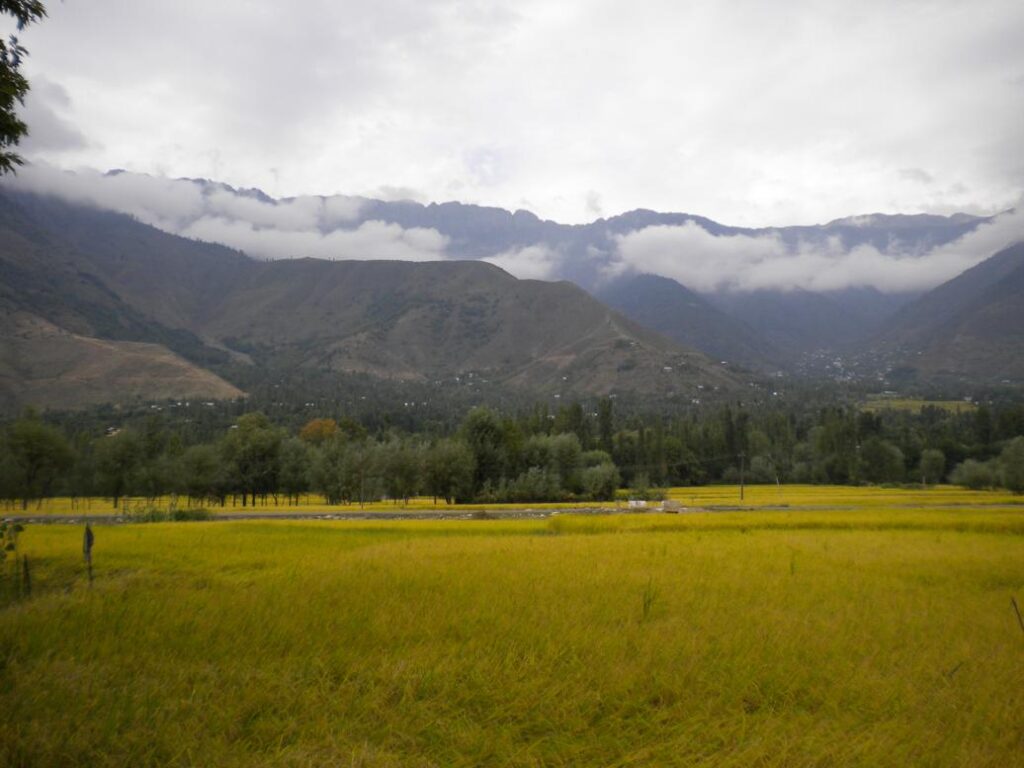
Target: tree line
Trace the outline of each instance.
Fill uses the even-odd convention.
[[[747,409],[740,403],[683,415],[617,417],[610,397],[585,408],[581,403],[566,404],[552,412],[543,404],[509,415],[482,406],[469,411],[454,429],[443,432],[370,431],[351,418],[313,418],[294,431],[277,425],[261,412],[243,413],[213,436],[197,441],[187,422],[163,412],[101,431],[68,431],[30,411],[0,430],[0,499],[26,507],[32,500],[53,496],[124,498],[180,494],[207,505],[252,504],[270,497],[296,501],[305,493],[321,493],[329,503],[364,503],[381,499],[402,500],[423,495],[447,502],[535,502],[612,499],[622,487],[634,496],[649,496],[652,488],[722,482],[863,484],[952,482],[974,488],[1000,486],[1024,492],[1024,406],[956,411],[925,407],[921,412],[869,412],[853,407]]]

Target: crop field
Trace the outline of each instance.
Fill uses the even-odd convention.
[[[957,400],[929,400],[902,398],[871,398],[861,406],[862,410],[876,413],[881,411],[892,410],[919,413],[926,407],[937,408],[952,413],[970,413],[977,410],[977,405],[969,401]]]
[[[890,506],[933,507],[1024,505],[1024,496],[998,491],[974,491],[952,486],[906,487],[795,485],[747,485],[741,499],[738,485],[717,485],[671,488],[666,491],[666,498],[685,506],[703,508],[837,508],[854,509]],[[517,510],[573,510],[598,506],[626,509],[625,502],[448,504],[430,497],[419,497],[404,501],[377,501],[364,504],[329,505],[323,497],[315,494],[302,494],[297,504],[281,496],[269,496],[255,505],[243,506],[230,498],[226,506],[206,505],[215,515],[272,514],[292,515],[354,512],[478,511],[490,509]],[[0,513],[15,516],[110,516],[130,514],[151,506],[165,510],[172,504],[187,507],[186,498],[161,497],[154,500],[139,498],[122,499],[116,508],[110,499],[56,497],[33,502],[23,512],[18,504],[8,504]]]
[[[741,501],[738,485],[727,485],[686,487],[670,489],[667,495],[669,499],[691,506],[712,508],[723,507],[775,508],[782,507],[810,509],[857,509],[890,507],[937,508],[971,506],[1007,505],[1024,505],[1024,496],[1002,491],[975,491],[953,486],[910,487],[794,485],[747,485]]]
[[[933,508],[874,505],[860,509],[586,516],[567,513],[542,521],[229,521],[95,526],[94,582],[90,588],[82,562],[80,525],[28,525],[17,549],[31,561],[32,593],[16,598],[8,566],[0,615],[0,765],[21,766],[667,766],[1024,766],[1024,633],[1010,600],[1024,601],[1024,508]]]

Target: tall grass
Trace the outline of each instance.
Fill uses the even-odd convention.
[[[1016,512],[903,512],[915,526],[883,529],[884,512],[817,514],[757,513],[495,521],[370,523],[232,522],[96,527],[95,584],[89,591],[82,571],[79,527],[29,526],[19,547],[34,558],[35,597],[4,608],[0,620],[0,765],[435,766],[523,765],[890,766],[1020,766],[1024,699],[1024,638],[1008,599],[1024,596],[1024,542]]]

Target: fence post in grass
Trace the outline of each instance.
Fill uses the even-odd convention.
[[[740,500],[743,501],[745,496],[745,452],[739,452],[740,466]]]
[[[87,568],[90,587],[93,582],[92,560],[91,553],[94,541],[94,536],[90,526],[87,522],[83,538],[83,553]]]
[[[1024,617],[1022,617],[1021,611],[1019,607],[1015,597],[1011,597],[1011,603],[1014,610],[1016,614],[1017,619],[1021,629],[1024,633]]]

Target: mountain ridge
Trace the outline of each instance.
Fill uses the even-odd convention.
[[[178,238],[125,216],[32,196],[5,195],[0,201],[0,273],[5,275],[0,307],[30,313],[79,337],[153,343],[164,350],[173,340],[179,353],[216,369],[232,359],[269,371],[290,366],[322,372],[367,373],[384,378],[430,380],[470,373],[499,385],[546,394],[606,394],[624,392],[670,395],[740,386],[738,377],[695,351],[685,349],[613,312],[570,282],[520,281],[497,267],[482,261],[409,262],[305,259],[257,261],[229,248]],[[41,334],[38,343],[53,343],[53,335]]]

